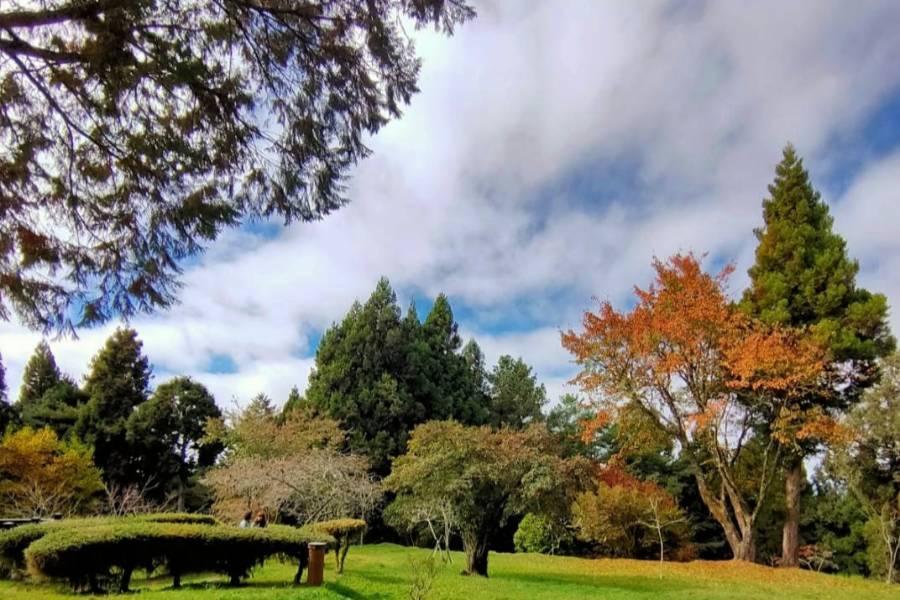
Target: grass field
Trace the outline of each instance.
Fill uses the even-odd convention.
[[[616,560],[596,560],[523,554],[491,554],[489,566],[491,577],[487,579],[459,576],[463,555],[454,553],[453,564],[442,566],[429,599],[564,599],[597,598],[620,600],[659,598],[691,599],[768,600],[790,599],[857,600],[900,599],[900,588],[872,581],[793,570],[778,570],[756,565],[741,565],[730,562],[669,563],[660,571],[658,564],[650,561]],[[133,585],[142,600],[239,600],[293,600],[346,598],[382,600],[407,597],[412,573],[411,561],[428,555],[429,551],[390,545],[353,547],[348,557],[345,574],[337,576],[328,560],[323,588],[292,587],[288,585],[294,570],[292,566],[273,562],[256,571],[248,584],[239,588],[227,588],[222,579],[212,576],[187,580],[182,590],[171,590],[169,579],[134,580]],[[64,586],[4,581],[0,583],[0,598],[5,600],[75,599]]]

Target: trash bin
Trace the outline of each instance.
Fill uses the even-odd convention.
[[[325,556],[327,548],[327,544],[323,542],[310,542],[308,546],[309,560],[307,580],[307,584],[311,586],[319,586],[323,583],[324,575],[324,566]]]

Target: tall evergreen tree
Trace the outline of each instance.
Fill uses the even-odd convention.
[[[296,385],[291,387],[291,389],[282,410],[281,418],[284,418],[291,413],[295,411],[300,410],[307,404]]]
[[[742,305],[749,313],[770,324],[810,328],[831,353],[833,371],[844,379],[840,385],[810,396],[807,401],[810,406],[818,405],[825,409],[843,409],[859,397],[860,391],[872,383],[876,375],[876,359],[890,351],[895,343],[888,330],[886,297],[855,286],[859,264],[848,256],[845,240],[832,230],[833,221],[828,208],[812,185],[802,161],[792,146],[788,145],[776,170],[774,182],[769,186],[769,197],[763,200],[764,227],[754,230],[758,241],[754,264],[749,271],[751,282],[743,297]],[[783,531],[782,563],[787,566],[797,566],[800,496],[803,479],[803,458],[814,449],[814,443],[798,443],[788,454],[786,465],[786,516]]]
[[[43,395],[61,381],[61,374],[51,350],[46,341],[41,341],[37,346],[25,366],[18,402],[21,408],[26,408],[28,404],[39,401]]]
[[[426,408],[413,398],[408,386],[407,351],[407,333],[401,322],[401,312],[396,300],[396,296],[387,279],[382,278],[365,304],[355,303],[342,322],[333,326],[324,334],[317,350],[315,368],[311,374],[306,396],[311,405],[338,420],[348,433],[348,442],[352,450],[368,455],[374,471],[384,474],[388,471],[391,458],[403,453],[408,435],[413,426],[426,418]]]
[[[495,427],[507,426],[516,429],[521,429],[530,423],[543,420],[542,408],[546,401],[546,388],[537,382],[537,377],[522,359],[514,359],[509,355],[500,356],[497,364],[488,376],[488,382],[490,386],[490,424]]]
[[[453,419],[466,424],[483,424],[488,414],[482,397],[477,392],[477,375],[469,366],[465,357],[459,353],[462,343],[449,301],[444,294],[439,293],[422,327],[422,337],[426,343],[427,357],[424,371],[425,389],[413,390],[413,394],[425,404],[429,420]]]
[[[24,425],[37,429],[48,427],[54,431],[60,439],[65,439],[74,426],[78,419],[81,408],[88,400],[88,394],[80,389],[71,378],[63,374],[58,383],[44,392],[39,399],[20,404],[20,417]]]
[[[184,511],[187,507],[189,494],[195,483],[198,468],[211,467],[223,446],[205,441],[208,420],[221,418],[221,413],[213,397],[205,386],[186,377],[176,377],[158,387],[150,398],[136,408],[127,420],[127,438],[135,463],[135,476],[140,481],[156,477],[161,483],[153,490],[158,498],[162,498],[171,492],[175,499],[178,511]]]
[[[0,435],[1,437],[11,423],[16,422],[16,412],[15,407],[11,406],[8,400],[8,389],[5,378],[5,368],[2,359],[2,355],[0,355]]]
[[[485,422],[486,410],[483,394],[479,394],[473,372],[460,352],[461,341],[449,302],[445,296],[439,295],[423,324],[413,303],[404,316],[397,303],[395,293],[386,279],[382,279],[365,304],[355,303],[341,323],[333,325],[323,336],[316,354],[316,365],[310,379],[305,399],[311,406],[338,420],[347,432],[350,448],[369,457],[375,471],[386,475],[392,458],[404,453],[409,433],[416,425],[428,420],[453,419],[469,424]]]
[[[138,481],[138,473],[127,440],[127,423],[135,408],[147,399],[151,370],[148,360],[142,353],[142,344],[135,329],[121,328],[115,331],[91,361],[84,388],[90,399],[81,409],[75,432],[83,439],[94,446],[94,458],[107,484],[136,485],[159,484],[159,482]]]

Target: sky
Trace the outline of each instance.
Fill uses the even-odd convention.
[[[491,364],[503,353],[521,357],[533,366],[554,402],[576,371],[559,341],[559,331],[580,326],[581,315],[602,299],[627,307],[633,285],[649,283],[651,259],[682,251],[706,252],[710,269],[732,261],[737,268],[729,286],[735,296],[744,288],[755,245],[753,229],[761,225],[761,203],[787,141],[796,146],[860,267],[858,284],[888,296],[893,330],[900,333],[900,34],[900,2],[808,0],[788,2],[640,2],[588,0],[499,2],[475,2],[480,16],[448,38],[426,31],[415,35],[423,64],[419,92],[402,117],[369,141],[374,154],[352,170],[348,206],[317,223],[244,227],[224,234],[184,272],[180,305],[133,321],[155,370],[155,386],[176,374],[188,374],[208,386],[223,407],[263,392],[281,404],[293,384],[304,390],[321,332],[343,316],[355,299],[366,300],[381,275],[389,278],[403,307],[415,301],[421,317],[439,292],[448,294],[464,337],[475,337]],[[23,366],[41,338],[14,321],[0,324],[0,345],[11,399],[16,399]],[[48,339],[62,369],[78,379],[117,323],[79,332],[78,339]]]

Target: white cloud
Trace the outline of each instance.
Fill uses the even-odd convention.
[[[556,396],[572,367],[559,345],[557,330],[579,325],[579,311],[592,306],[591,296],[622,301],[635,283],[646,283],[651,256],[692,249],[738,260],[737,288],[755,245],[751,231],[761,220],[760,205],[783,143],[793,140],[815,173],[841,167],[842,148],[831,142],[849,137],[900,83],[900,36],[895,35],[900,3],[811,1],[788,3],[729,3],[567,2],[563,12],[555,1],[484,5],[481,17],[449,40],[428,32],[418,35],[425,62],[419,94],[403,119],[388,126],[372,142],[375,154],[356,169],[351,185],[352,204],[321,222],[293,226],[271,241],[236,232],[228,233],[186,274],[179,307],[135,322],[159,373],[188,372],[213,387],[221,404],[263,391],[280,401],[292,383],[304,386],[310,363],[309,337],[341,317],[354,299],[367,297],[380,275],[387,275],[397,287],[433,295],[442,290],[486,316],[512,311],[533,321],[533,331],[511,333],[500,326],[463,322],[489,354],[509,353],[531,361]],[[864,216],[890,214],[899,169],[896,158],[868,167],[838,203],[837,228],[848,236],[851,253],[863,259],[862,283],[900,303],[896,274],[899,260],[892,220]],[[11,324],[0,326],[0,344],[13,394],[37,336]],[[111,328],[52,344],[65,368],[78,376]],[[216,355],[229,355],[239,367],[233,375],[207,372]],[[591,184],[582,188],[564,185],[573,171]],[[628,176],[621,182],[606,167],[623,164]],[[599,201],[581,189],[599,190]]]

